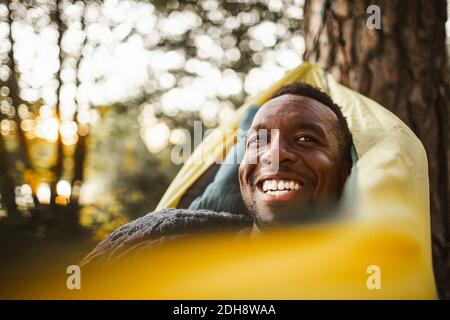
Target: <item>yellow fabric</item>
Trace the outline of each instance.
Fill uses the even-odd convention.
[[[427,159],[423,146],[407,126],[394,115],[373,101],[340,85],[330,77],[324,79],[324,72],[315,65],[303,64],[268,90],[251,100],[236,112],[236,116],[222,129],[224,134],[209,136],[182,169],[162,200],[158,208],[175,206],[187,188],[217,159],[223,157],[224,149],[234,143],[234,135],[224,135],[227,128],[235,129],[246,108],[254,103],[261,104],[281,85],[295,81],[303,81],[327,90],[335,102],[341,106],[353,135],[358,157],[352,178],[355,182],[357,194],[353,197],[351,211],[346,219],[322,224],[292,227],[264,232],[249,239],[244,237],[233,240],[221,234],[197,237],[170,244],[163,248],[156,248],[137,260],[131,258],[125,264],[82,277],[82,290],[67,290],[65,281],[54,277],[33,277],[22,291],[16,284],[8,292],[9,298],[69,298],[178,299],[433,299],[437,297],[432,269]],[[201,162],[202,151],[210,157]]]
[[[217,262],[210,251],[215,246],[220,247],[220,241],[214,244],[205,245],[204,252],[199,244],[188,251],[198,250],[208,263],[184,268],[174,283],[170,294],[153,294],[149,297],[199,298],[436,298],[436,293],[432,268],[427,157],[423,145],[408,127],[393,114],[375,102],[339,84],[331,77],[326,75],[318,66],[304,63],[266,91],[251,99],[237,111],[234,118],[221,128],[223,134],[208,136],[180,171],[159,204],[158,208],[175,207],[184,193],[213,162],[223,158],[223,150],[234,144],[235,138],[233,134],[225,134],[226,129],[234,130],[248,107],[254,104],[262,104],[282,85],[298,81],[305,82],[325,90],[342,109],[354,138],[354,143],[358,154],[356,188],[358,194],[353,204],[354,218],[339,223],[293,228],[280,233],[271,234],[251,245],[251,250],[246,246],[234,248],[228,254],[224,253]],[[380,266],[382,290],[368,290],[366,284],[366,268],[370,265]],[[159,286],[167,289],[169,280],[165,279]],[[180,251],[179,256],[188,254]]]

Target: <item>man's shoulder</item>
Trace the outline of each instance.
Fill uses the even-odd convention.
[[[169,208],[153,212],[148,214],[122,226],[117,229],[100,242],[94,250],[84,258],[81,264],[85,265],[99,262],[106,263],[115,261],[119,257],[132,252],[139,247],[141,251],[143,247],[149,248],[154,245],[174,239],[186,234],[213,232],[219,230],[239,230],[251,226],[253,222],[249,216],[208,210],[195,210],[185,209]]]

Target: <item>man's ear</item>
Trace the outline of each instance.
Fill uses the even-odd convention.
[[[348,176],[349,176],[352,168],[352,162],[348,160],[344,161],[341,172],[340,181],[341,187],[342,189],[344,185]]]

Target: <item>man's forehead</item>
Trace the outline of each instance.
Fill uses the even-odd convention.
[[[329,107],[314,99],[308,97],[290,94],[287,94],[270,100],[261,106],[260,110],[256,114],[252,124],[252,128],[258,127],[263,127],[270,122],[280,122],[305,121],[326,124],[334,124],[338,120],[336,115]]]

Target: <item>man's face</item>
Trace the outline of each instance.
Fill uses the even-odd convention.
[[[339,143],[336,131],[338,124],[338,118],[331,109],[316,100],[302,96],[286,94],[273,99],[264,104],[257,113],[249,130],[245,155],[239,169],[239,177],[242,196],[247,207],[259,224],[274,224],[292,219],[298,219],[317,208],[319,204],[324,204],[336,201],[339,197],[345,180],[349,173],[351,165],[348,161],[343,161],[339,151]]]

